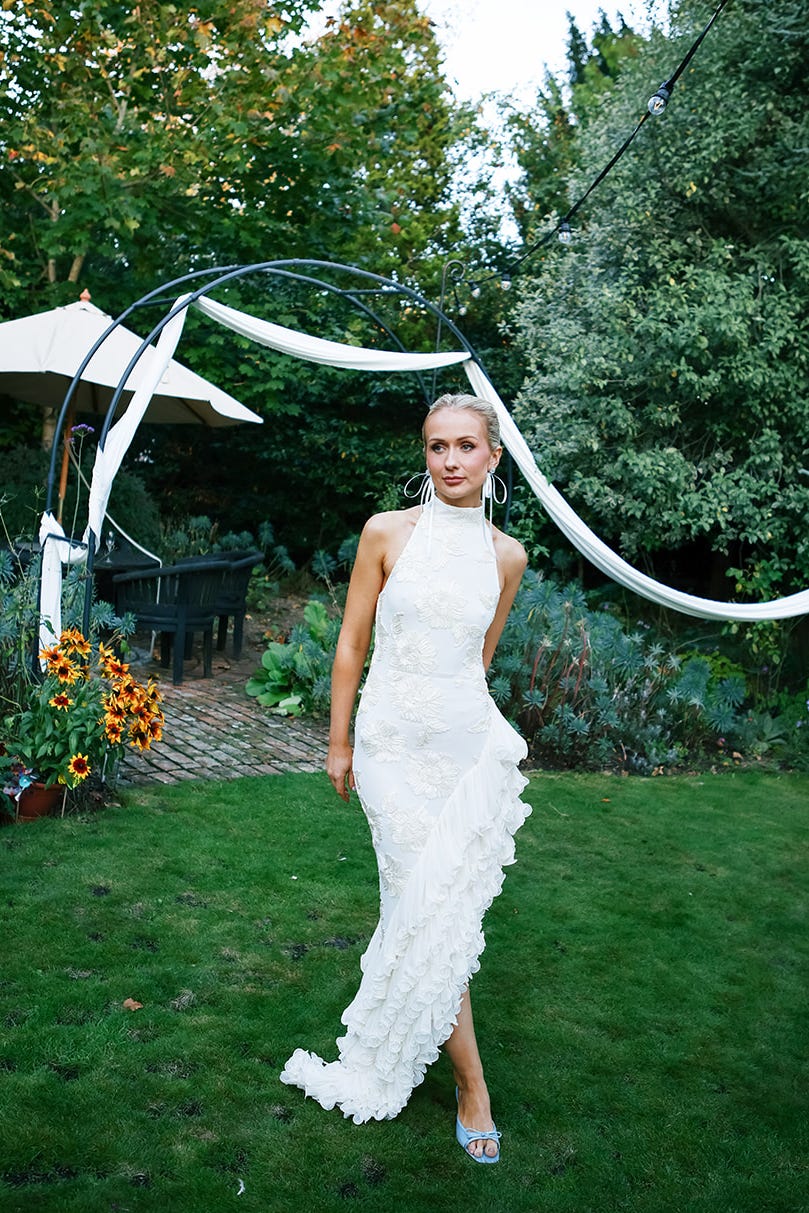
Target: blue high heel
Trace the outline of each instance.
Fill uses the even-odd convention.
[[[488,1131],[469,1130],[462,1124],[458,1115],[456,1119],[456,1138],[466,1154],[476,1163],[491,1164],[499,1162],[500,1156],[500,1149],[498,1144],[497,1153],[492,1156],[486,1155],[485,1150],[478,1156],[470,1153],[467,1146],[472,1142],[478,1140],[496,1140],[499,1144],[502,1134],[494,1127]],[[458,1101],[458,1087],[455,1088],[456,1104]]]

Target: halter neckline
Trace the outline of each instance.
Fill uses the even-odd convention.
[[[484,511],[484,504],[473,507],[460,506],[444,502],[436,495],[433,499],[431,508],[435,510],[437,517],[458,517],[462,519],[473,520],[479,523]]]

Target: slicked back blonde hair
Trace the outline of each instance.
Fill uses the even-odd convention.
[[[485,399],[469,394],[445,394],[438,398],[430,407],[425,418],[425,425],[427,419],[437,412],[446,409],[457,411],[467,410],[476,413],[484,422],[488,443],[492,452],[501,446],[500,430],[498,417],[493,405]],[[423,440],[425,436],[424,424],[422,430]]]

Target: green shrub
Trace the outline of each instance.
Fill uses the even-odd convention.
[[[40,517],[45,505],[47,479],[50,454],[40,449],[19,446],[3,452],[3,519],[9,534],[13,539],[33,540],[38,537]],[[109,505],[109,514],[127,529],[132,528],[132,537],[148,548],[157,547],[160,535],[159,513],[155,501],[138,475],[122,469],[116,476],[112,486]],[[78,479],[75,468],[71,467],[63,508],[63,524],[66,532],[81,537],[87,525],[88,487],[84,484],[77,488]],[[84,440],[77,440],[74,448],[80,459],[85,480],[90,481],[95,451],[94,446],[83,453],[80,448]],[[54,495],[52,506],[55,514],[57,504]]]
[[[322,601],[310,600],[304,610],[304,623],[293,628],[286,643],[271,641],[262,658],[262,664],[246,684],[246,692],[277,715],[321,714],[328,710],[330,695],[330,677],[341,621],[330,616]]]
[[[628,632],[610,612],[589,610],[583,591],[575,584],[562,588],[539,575],[528,576],[516,601],[494,660],[491,682],[492,696],[525,735],[533,758],[548,767],[613,768],[647,774],[702,756],[711,757],[743,733],[743,720],[738,711],[746,696],[745,680],[735,669],[715,671],[706,657],[690,654],[687,660],[667,651],[642,624]]]

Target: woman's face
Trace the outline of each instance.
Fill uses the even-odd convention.
[[[464,507],[478,506],[481,501],[481,492],[488,472],[496,467],[500,460],[501,448],[490,449],[484,418],[473,410],[443,408],[428,416],[424,428],[426,461],[438,498],[447,504]]]

